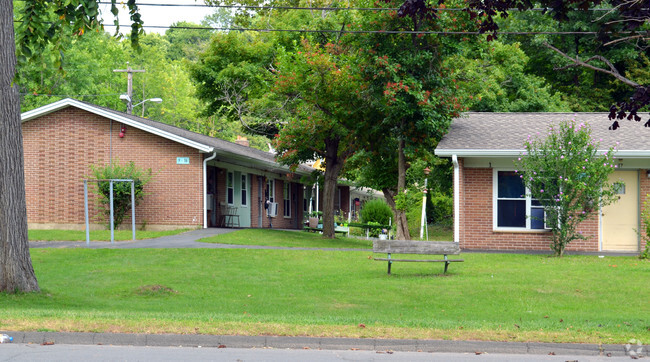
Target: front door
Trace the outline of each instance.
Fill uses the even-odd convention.
[[[639,251],[638,233],[635,231],[639,229],[639,207],[638,184],[638,171],[616,171],[610,175],[610,182],[622,181],[626,184],[619,192],[619,200],[603,208],[602,213],[602,249],[608,251]]]

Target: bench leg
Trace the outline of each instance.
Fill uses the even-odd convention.
[[[391,273],[391,268],[392,262],[390,261],[388,261],[388,275],[392,274]]]
[[[446,260],[444,270],[444,274],[448,273],[447,272],[448,267],[450,263],[451,262],[447,261]]]

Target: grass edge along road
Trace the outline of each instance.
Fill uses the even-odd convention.
[[[439,264],[417,263],[395,264],[393,277],[386,275],[384,262],[373,262],[371,250],[350,252],[311,250],[181,249],[90,250],[86,249],[32,249],[32,259],[43,293],[15,295],[0,294],[0,328],[6,330],[74,331],[140,333],[182,333],[397,338],[462,339],[509,341],[608,343],[626,343],[629,339],[650,340],[647,279],[650,263],[631,257],[568,256],[560,259],[537,255],[495,254],[464,254],[465,263],[452,265],[448,276],[442,276]]]

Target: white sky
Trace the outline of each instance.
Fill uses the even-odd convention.
[[[146,33],[157,33],[164,34],[167,29],[161,28],[147,28],[148,25],[161,26],[167,26],[179,21],[187,21],[199,24],[204,17],[214,12],[214,8],[191,6],[146,6],[143,4],[172,4],[195,5],[204,5],[204,0],[147,0],[147,1],[137,1],[144,24]],[[110,11],[110,5],[101,5],[100,7],[104,22],[104,26],[108,32],[114,32],[114,28],[113,23],[114,19],[113,15]],[[119,15],[120,23],[120,29],[123,34],[130,32],[130,22],[128,10],[125,5],[120,7]]]

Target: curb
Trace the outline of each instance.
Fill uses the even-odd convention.
[[[14,338],[14,343],[31,344],[115,345],[130,346],[163,347],[193,347],[303,349],[344,350],[455,353],[492,353],[546,355],[621,356],[627,356],[625,345],[609,344],[605,345],[525,342],[499,342],[432,340],[398,339],[373,339],[306,337],[216,335],[135,334],[66,332],[16,332],[6,331],[1,333],[6,333]]]

